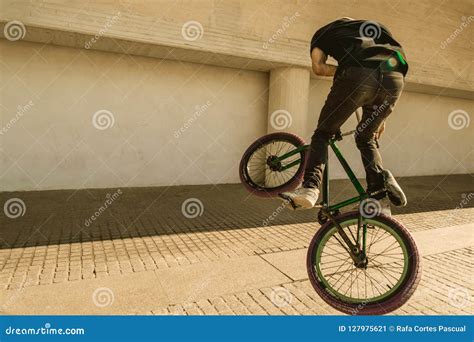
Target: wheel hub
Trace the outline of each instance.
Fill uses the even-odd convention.
[[[282,165],[277,156],[272,155],[267,158],[267,164],[272,171],[281,171],[282,167]]]
[[[360,251],[359,250],[357,257],[357,261],[354,262],[354,266],[361,269],[366,269],[368,265],[368,258]]]

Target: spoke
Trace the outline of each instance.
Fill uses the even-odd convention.
[[[341,289],[343,285],[348,281],[346,280],[352,279],[352,275],[356,268],[352,268],[352,269],[347,277],[348,278],[345,278],[344,282],[342,282],[338,288],[336,290],[338,293],[340,288]]]
[[[395,284],[396,283],[399,281],[400,277],[403,274],[400,272],[398,272],[392,271],[388,269],[383,269],[375,267],[371,268],[369,268],[378,271],[385,276],[385,274],[391,277],[395,280]],[[383,272],[382,273],[382,269],[385,271]],[[389,280],[388,278],[385,279]],[[396,273],[394,274],[393,272],[394,272]]]
[[[365,270],[366,275],[368,276],[369,280],[370,281],[372,285],[372,289],[378,290],[377,291],[379,295],[381,295],[384,293],[380,291],[376,285],[376,284],[379,285],[377,281],[374,278],[375,283],[371,280],[374,279],[370,276],[371,275],[367,273],[367,270]],[[375,294],[375,291],[372,292]]]
[[[376,235],[377,235],[379,230],[378,230],[374,233],[376,234],[371,233],[371,240],[366,248],[366,254],[368,254],[369,253],[374,239]]]
[[[348,259],[344,259],[344,257],[340,258],[334,258],[335,260],[328,261],[324,263],[325,265],[335,263],[333,262],[338,262],[347,260]]]
[[[390,279],[388,279],[386,275],[378,268],[371,268],[381,273],[384,278],[389,282],[390,286],[391,289],[392,287],[397,283],[393,284]],[[396,279],[398,278],[393,277]]]
[[[342,248],[342,250],[338,250],[333,248],[332,245],[330,248],[327,244],[326,247],[326,248],[330,249],[332,251],[336,252],[338,254],[342,254],[346,252],[347,251],[344,247],[343,245],[342,247],[340,243],[335,244],[335,242],[333,245],[339,248]]]
[[[350,254],[350,251],[347,246],[345,246],[343,242],[341,242],[334,234],[333,236],[341,245],[346,251],[346,252]]]
[[[356,269],[357,276],[355,277],[354,281],[351,281],[352,284],[357,281],[356,287],[357,289],[357,298],[360,298],[359,290],[358,281],[360,274],[364,273],[363,272],[359,272],[359,269]],[[352,296],[352,292],[351,290],[351,294]],[[351,289],[352,291],[352,286]]]
[[[364,281],[365,287],[365,298],[367,298],[367,275],[365,270],[362,272],[364,273],[365,283]]]
[[[375,242],[379,240],[381,237],[385,235],[386,231],[384,229],[381,236],[377,239],[376,238],[378,235],[381,229],[379,228],[377,228],[377,230],[376,234],[373,235],[371,242],[368,247],[367,251],[370,252],[371,247],[375,244]]]
[[[340,275],[336,282],[332,285],[333,290],[337,284],[343,279],[344,279],[344,274],[351,271],[351,270],[353,266],[352,264],[349,264],[347,268],[343,271],[337,273]]]
[[[395,276],[392,274],[395,274],[399,276],[403,273],[403,266],[404,265],[388,268],[382,265],[388,265],[386,264],[379,264],[381,265],[368,266],[368,268],[375,269],[382,269],[386,272],[388,272],[391,276]],[[396,270],[401,268],[402,269],[401,271],[397,271],[399,270]],[[396,263],[394,262],[393,262],[391,263]],[[389,263],[387,264],[392,264],[390,263]]]
[[[339,272],[338,272],[340,268],[342,268],[345,263],[342,263],[341,266],[339,266],[338,270],[337,268],[335,272],[327,275],[328,276],[330,276],[330,278],[328,278],[328,280],[334,276],[335,274],[339,274]],[[347,257],[346,261],[349,261],[350,259],[350,257]],[[352,266],[351,263],[350,266]]]
[[[396,240],[384,250],[381,252],[370,257],[373,262],[375,260],[382,255],[383,255],[389,258],[397,258],[390,254],[386,255],[383,254],[387,251],[391,251],[395,249],[400,247],[399,245],[395,247],[391,247],[393,244],[399,242]]]
[[[390,237],[394,238],[393,235],[392,235],[388,233],[386,234],[388,235],[382,238],[381,237],[376,241],[374,241],[373,245],[375,245],[375,244],[380,242]]]
[[[333,275],[338,274],[346,272],[347,271],[338,271],[339,267],[338,266],[339,264],[336,265],[327,267],[324,267],[324,271],[328,272],[329,271],[335,269],[337,270],[332,273],[330,274]],[[347,266],[347,263],[343,262],[342,263],[342,264],[346,264]]]

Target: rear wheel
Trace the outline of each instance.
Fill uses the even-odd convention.
[[[362,265],[355,265],[348,252],[335,224],[329,221],[317,232],[310,244],[307,257],[307,266],[309,278],[313,286],[322,299],[334,308],[347,314],[358,315],[367,315],[386,314],[402,306],[413,294],[421,277],[420,257],[414,241],[407,229],[393,218],[384,215],[380,215],[369,219],[364,219],[367,225],[366,244],[366,262]],[[351,212],[336,217],[336,220],[353,243],[357,242],[358,212]]]
[[[280,161],[277,158],[296,149],[304,145],[304,141],[297,136],[289,133],[280,132],[267,135],[260,138],[251,145],[245,152],[240,162],[239,171],[241,181],[247,190],[258,196],[265,197],[272,197],[277,196],[281,192],[294,190],[301,182],[304,171],[304,165],[306,150],[304,149]],[[284,167],[290,164],[294,165],[286,169]]]

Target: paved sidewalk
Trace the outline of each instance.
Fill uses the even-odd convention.
[[[315,222],[316,210],[293,212],[282,209],[279,200],[264,200],[251,196],[239,185],[150,188],[0,193],[1,204],[13,199],[21,200],[24,215],[14,218],[1,215],[0,222],[0,309],[5,314],[338,314],[318,297],[307,280],[304,257],[310,240],[319,226]],[[423,254],[423,278],[415,296],[395,314],[472,314],[472,282],[473,250],[474,195],[472,177],[468,175],[414,177],[401,180],[410,201],[409,207],[394,210],[396,218],[404,223],[414,235]],[[335,200],[352,194],[349,182],[336,180],[331,186]]]

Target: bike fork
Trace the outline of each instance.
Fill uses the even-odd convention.
[[[363,267],[367,264],[366,253],[365,255],[366,225],[362,221],[362,217],[359,217],[358,224],[356,244],[353,243],[344,230],[337,221],[332,214],[328,212],[326,215],[333,223],[337,227],[339,236],[342,238],[343,242],[336,238],[341,245],[346,249],[354,263],[355,266],[359,267]],[[363,228],[362,239],[362,249],[360,246],[359,238],[359,234],[361,223]]]

